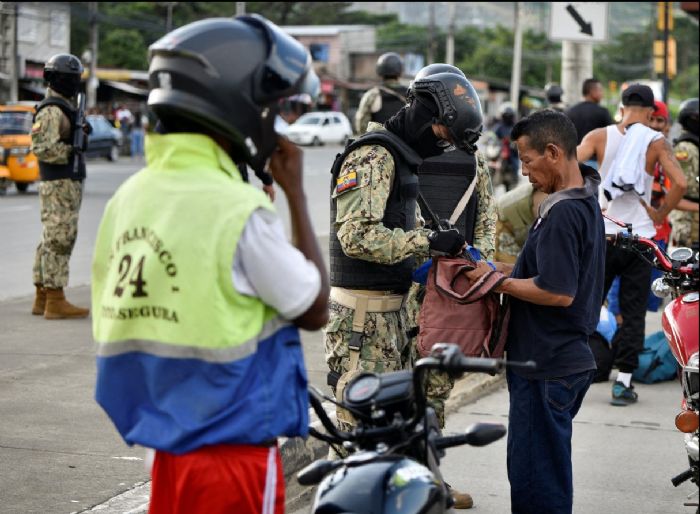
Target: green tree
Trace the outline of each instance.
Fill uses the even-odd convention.
[[[122,68],[136,70],[147,69],[147,47],[141,34],[136,29],[115,29],[108,32],[102,41],[101,50],[99,57],[101,66],[116,68]]]

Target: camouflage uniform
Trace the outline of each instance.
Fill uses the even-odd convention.
[[[368,124],[370,123],[373,112],[372,108],[374,103],[376,102],[381,93],[380,88],[378,87],[374,87],[365,92],[360,101],[355,117],[355,126],[356,134],[360,135],[365,133],[366,130],[369,130]],[[382,82],[382,86],[393,90],[395,88],[400,88],[401,86],[398,80],[387,80]]]
[[[428,229],[421,228],[422,220],[417,212],[418,229],[408,231],[386,228],[382,222],[394,175],[394,161],[389,151],[380,145],[368,145],[356,149],[347,156],[340,170],[340,176],[349,171],[356,172],[357,186],[340,193],[334,191],[333,196],[337,203],[337,214],[335,222],[338,237],[344,253],[350,257],[382,264],[395,264],[411,256],[426,258],[429,254]],[[379,373],[410,368],[412,364],[412,350],[407,332],[413,328],[412,314],[405,300],[400,310],[393,312],[368,312],[365,319],[358,369]],[[348,344],[352,335],[352,322],[354,310],[330,300],[330,318],[323,331],[326,361],[332,372],[342,375],[349,371],[349,357]],[[384,129],[380,125],[372,123],[370,130]],[[341,429],[350,429],[350,424],[339,422]]]
[[[687,182],[686,196],[697,201],[699,193],[698,177],[699,173],[699,153],[698,148],[694,143],[687,141],[682,141],[675,146],[675,156],[683,171]],[[699,235],[699,216],[697,212],[673,210],[669,217],[672,224],[674,245],[681,246],[692,247],[692,243],[697,244]]]
[[[496,242],[495,261],[514,264],[527,238],[530,226],[535,219],[535,215],[532,211],[534,190],[530,184],[524,184],[507,193],[500,198],[497,216],[498,220],[496,226]],[[527,188],[529,191],[528,204],[527,208],[518,209],[519,215],[528,217],[526,226],[519,226],[523,223],[516,223],[520,228],[513,228],[512,220],[508,220],[508,215],[502,204],[517,195],[521,197],[518,201],[524,201]]]
[[[484,259],[493,260],[496,250],[496,226],[497,212],[489,170],[486,160],[478,150],[476,154],[477,162],[477,181],[476,192],[478,196],[477,217],[475,226],[473,246],[479,249]],[[441,426],[444,427],[445,421],[445,404],[454,385],[454,379],[444,372],[431,371],[428,375],[427,382],[427,394],[429,403],[433,406]],[[424,287],[414,283],[416,291],[409,295],[409,299],[417,298],[408,305],[415,310],[413,314],[414,326],[418,326],[417,319],[424,292]],[[416,347],[414,339],[412,347]]]
[[[69,261],[77,236],[78,214],[82,199],[82,182],[69,179],[42,181],[39,185],[40,207],[42,226],[42,236],[35,255],[33,270],[33,282],[52,289],[65,287],[68,283]],[[39,161],[55,164],[66,164],[73,150],[72,146],[61,142],[69,137],[71,130],[70,122],[58,106],[48,106],[38,111],[32,130],[32,144],[31,149]],[[48,96],[61,96],[49,89]]]

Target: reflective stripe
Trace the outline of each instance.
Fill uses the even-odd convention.
[[[269,448],[266,478],[263,500],[263,507],[262,514],[275,514],[275,504],[277,484],[277,469],[276,467],[277,445]]]
[[[210,348],[198,346],[178,345],[148,340],[133,339],[107,343],[97,343],[97,357],[109,357],[132,352],[141,352],[160,357],[194,359],[214,363],[224,363],[242,359],[253,354],[260,342],[270,337],[283,328],[290,325],[288,321],[276,316],[265,324],[260,334],[254,338],[239,345],[221,348]]]

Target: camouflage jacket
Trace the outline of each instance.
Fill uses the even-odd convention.
[[[693,143],[688,141],[683,141],[675,145],[674,152],[676,158],[682,169],[687,182],[687,189],[684,197],[697,202],[700,193],[698,179],[699,173],[700,153],[697,146]],[[670,219],[673,226],[674,237],[679,243],[688,245],[698,240],[698,212],[682,211],[676,209],[671,212]]]
[[[394,162],[390,152],[380,145],[368,145],[351,151],[343,163],[338,178],[352,177],[351,186],[339,193],[336,187],[332,197],[337,199],[336,224],[338,239],[347,256],[383,264],[395,264],[410,256],[425,257],[429,256],[428,229],[423,228],[425,223],[418,205],[416,209],[416,229],[409,231],[385,228],[382,223],[386,203],[390,193],[394,174]],[[478,213],[475,227],[474,244],[486,259],[492,259],[495,252],[495,238],[497,214],[488,167],[484,157],[477,151],[477,173]],[[370,123],[368,131],[385,130],[381,124]]]
[[[38,160],[52,164],[66,164],[72,152],[72,145],[61,141],[70,138],[71,130],[70,121],[59,107],[51,105],[40,110],[36,115],[32,128],[32,139],[31,150],[36,155]],[[74,103],[49,88],[47,92],[47,97],[59,97],[71,103]]]
[[[373,87],[364,93],[361,99],[355,115],[355,128],[356,134],[360,135],[370,130],[368,126],[370,122],[373,111],[372,109],[373,105],[381,93],[379,87]],[[402,85],[396,80],[387,80],[382,83],[382,86],[391,89],[400,87]]]

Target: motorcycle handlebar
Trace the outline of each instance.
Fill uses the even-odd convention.
[[[623,248],[632,248],[640,246],[652,250],[656,259],[655,265],[663,271],[668,272],[676,271],[685,275],[693,275],[693,266],[685,266],[674,269],[673,261],[665,254],[653,240],[634,234],[620,232],[607,238],[616,246]]]

